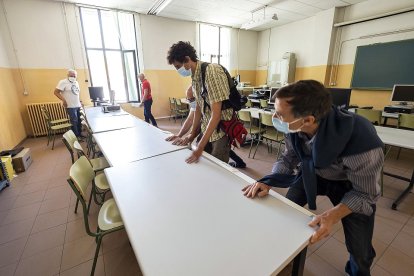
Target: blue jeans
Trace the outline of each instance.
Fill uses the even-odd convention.
[[[67,108],[66,110],[69,116],[72,126],[71,128],[74,133],[77,137],[80,137],[81,133],[81,126],[80,113],[80,109],[79,107],[77,108]]]
[[[352,213],[342,219],[343,228],[345,236],[345,243],[350,256],[350,258],[345,266],[345,270],[348,274],[353,276],[360,275],[370,275],[370,267],[376,254],[372,244],[372,240],[374,225],[376,206],[372,204],[373,212],[370,216],[356,213]],[[318,176],[317,179],[317,195],[326,195],[335,207],[338,203],[339,204],[345,193],[352,189],[352,184],[348,181],[334,181],[325,179]],[[289,199],[299,205],[304,206],[307,202],[305,191],[302,182],[301,182],[296,185],[290,187],[286,196]]]
[[[151,119],[151,121],[152,125],[157,126],[157,124],[154,117],[153,116],[151,112],[151,108],[153,101],[154,100],[150,99],[145,101],[144,102],[144,114],[145,120],[148,124]]]

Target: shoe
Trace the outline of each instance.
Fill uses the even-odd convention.
[[[228,163],[230,166],[237,168],[246,168],[246,164],[245,163],[239,164],[235,163],[237,162],[232,161]]]

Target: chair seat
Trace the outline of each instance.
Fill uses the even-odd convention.
[[[96,187],[100,190],[102,190],[102,191],[110,189],[110,187],[105,174],[102,172],[98,172],[100,173],[97,173],[94,179]]]
[[[284,135],[274,130],[268,130],[261,136],[264,138],[275,141],[279,142],[283,140],[284,139]]]
[[[107,161],[104,157],[100,157],[98,158],[90,159],[90,161],[95,172],[98,171],[102,170],[111,166],[109,164]]]
[[[113,229],[123,225],[123,222],[118,208],[114,199],[108,199],[101,207],[98,216],[98,225],[100,229],[105,231]]]
[[[64,123],[68,123],[69,121],[69,119],[56,119],[58,120],[53,120],[49,122],[52,124],[52,125]]]
[[[71,127],[73,125],[69,123],[65,123],[63,124],[55,125],[51,126],[51,129],[54,130],[58,130]]]
[[[265,131],[259,131],[261,130],[257,127],[253,126],[251,127],[245,127],[249,134],[256,134],[264,132]]]

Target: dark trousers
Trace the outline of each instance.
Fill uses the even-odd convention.
[[[154,117],[153,116],[151,112],[151,108],[153,101],[154,100],[150,99],[145,101],[144,102],[144,114],[145,120],[148,124],[151,119],[151,121],[152,125],[157,126],[157,124]]]
[[[369,216],[356,213],[352,213],[342,219],[343,228],[345,236],[345,241],[347,249],[350,255],[350,258],[345,267],[345,271],[350,275],[370,275],[370,267],[376,254],[372,244],[372,240],[376,206],[372,205],[373,213]],[[326,195],[335,207],[338,203],[339,204],[345,193],[352,189],[352,184],[348,181],[333,181],[322,178],[318,176],[317,181],[317,195]],[[286,197],[299,205],[304,206],[307,202],[305,191],[302,182],[290,187]]]
[[[230,149],[229,156],[238,166],[246,165],[242,158],[237,155],[234,151]]]
[[[74,133],[77,137],[80,137],[81,133],[81,126],[80,113],[80,109],[79,107],[77,108],[67,108],[66,110],[69,116],[72,126],[71,128]]]

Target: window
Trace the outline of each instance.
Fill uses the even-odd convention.
[[[82,26],[90,76],[91,86],[103,86],[105,99],[112,99],[110,91],[114,91],[114,100],[122,102],[139,100],[139,92],[137,76],[137,58],[134,16],[128,13],[110,11],[81,7],[80,9]]]
[[[230,29],[211,25],[203,24],[199,24],[199,30],[200,60],[207,62],[220,64],[230,70]]]

